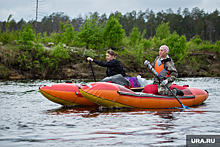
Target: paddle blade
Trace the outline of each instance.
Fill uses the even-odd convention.
[[[189,107],[185,106],[182,104],[181,104],[184,109],[189,109]]]

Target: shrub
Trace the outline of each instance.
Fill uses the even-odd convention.
[[[66,49],[63,49],[63,45],[64,44],[60,43],[56,46],[55,45],[55,49],[51,51],[51,56],[50,61],[53,65],[51,66],[55,66],[54,67],[57,71],[59,63],[63,62],[62,61],[62,59],[66,59],[69,58],[69,55]]]
[[[198,45],[202,43],[202,40],[199,38],[195,38],[194,41],[195,44]]]
[[[16,39],[17,35],[17,33],[16,35],[17,31],[10,31],[12,32],[7,31],[5,32],[0,33],[0,43],[1,41],[4,45],[7,44],[11,43]]]
[[[131,49],[131,53],[132,51],[133,55],[135,58],[134,60],[135,64],[140,65],[141,65],[142,68],[143,64],[143,56],[144,58],[143,51],[144,45],[141,43],[137,45]]]
[[[71,46],[73,45],[74,37],[75,39],[76,32],[74,32],[74,29],[71,24],[70,25],[68,20],[66,23],[66,24],[61,22],[60,20],[60,33],[61,37],[60,42],[67,44],[65,45]]]
[[[202,44],[202,47],[200,48],[208,50],[216,48],[215,47],[215,45],[211,44]]]
[[[161,44],[160,45],[160,46],[163,45],[163,44],[168,46],[170,50],[169,49],[169,54],[174,57],[176,61],[181,60],[184,56],[185,58],[186,53],[185,53],[187,49],[186,46],[186,37],[184,36],[179,37],[179,36],[175,31],[171,36],[166,39],[162,40]]]
[[[152,42],[150,40],[144,39],[142,41],[145,52],[146,50],[151,48],[152,46]]]
[[[6,45],[5,44],[4,48],[0,48],[0,63],[3,63],[5,67],[9,67],[15,63],[16,58],[19,53],[19,49],[15,46],[9,45],[10,44]]]
[[[138,44],[139,44],[141,40],[140,31],[139,33],[138,28],[134,27],[132,30],[131,34],[130,32],[129,40],[129,44],[132,48],[133,47]]]
[[[124,38],[123,36],[122,42],[122,46],[127,47],[128,47],[129,43],[129,37],[125,36]]]
[[[158,38],[154,36],[154,38],[153,36],[151,43],[152,41],[152,46],[155,51],[158,51],[161,44],[161,40]]]
[[[104,32],[103,37],[106,42],[107,47],[110,48],[119,48],[122,44],[122,40],[124,36],[125,31],[122,28],[122,27],[119,22],[119,18],[121,14],[119,12],[118,15],[117,14],[116,19],[114,15],[113,15],[109,18],[104,29]]]
[[[31,50],[33,48],[35,40],[35,35],[34,31],[32,27],[32,25],[26,24],[28,25],[23,25],[22,28],[21,36],[18,38],[20,38],[19,42],[20,46],[19,45],[20,49],[27,50]]]
[[[57,71],[61,65],[65,64],[65,60],[69,58],[69,55],[66,49],[63,49],[63,43],[59,43],[58,45],[54,46],[55,47],[51,50],[45,50],[42,44],[39,44],[35,45],[36,56],[33,60],[32,68],[39,69],[42,73],[43,77],[46,77],[48,72],[49,73],[53,74],[52,73]]]
[[[220,51],[220,41],[217,41],[215,44],[215,50],[218,54]]]
[[[86,42],[86,48],[94,48],[99,49],[101,48],[103,43],[104,43],[103,38],[103,26],[98,24],[98,18],[94,18],[94,17],[92,14],[90,17],[85,20],[85,24],[84,24],[78,29],[80,30],[78,34],[76,35],[79,37],[79,41],[82,43]]]
[[[160,25],[155,29],[156,31],[156,37],[160,39],[161,40],[168,38],[171,34],[170,35],[170,31],[169,28],[170,30],[169,23],[170,22],[164,23],[162,20],[161,24],[162,25]]]
[[[88,49],[90,50],[84,49],[86,50],[80,49],[82,50],[78,50],[78,54],[82,56],[82,57],[86,57],[84,56],[94,58],[95,54],[96,55],[94,50],[92,49]]]
[[[9,43],[10,39],[10,33],[5,32],[1,32],[3,33],[0,33],[0,41],[4,44],[5,44]]]

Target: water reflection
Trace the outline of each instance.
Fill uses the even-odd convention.
[[[190,114],[194,114],[197,113],[201,114],[207,111],[197,111],[194,109],[192,108],[198,108],[203,106],[196,106],[192,107],[189,109],[174,108],[172,109],[147,109],[129,108],[112,108],[112,109],[100,107],[100,106],[95,107],[93,106],[87,107],[71,106],[67,107],[60,107],[56,109],[52,109],[44,111],[45,114],[52,115],[60,115],[73,114],[77,114],[71,116],[81,116],[86,118],[95,117],[99,116],[100,114],[103,115],[118,115],[123,114],[120,112],[128,113],[126,114],[133,115],[139,115],[152,114],[166,120],[176,120],[177,112],[190,112]]]
[[[61,107],[57,109],[53,109],[45,111],[44,113],[50,115],[64,115],[68,114],[71,115],[72,113],[72,116],[80,116],[85,117],[89,114],[91,113],[95,113],[99,111],[98,107],[78,107],[75,106],[71,107]],[[94,115],[94,117],[98,116],[99,115]]]

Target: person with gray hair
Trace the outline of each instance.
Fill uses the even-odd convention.
[[[158,94],[161,95],[166,95],[170,96],[173,94],[168,90],[165,85],[167,85],[169,88],[173,82],[174,82],[178,75],[177,69],[176,69],[172,60],[168,54],[169,50],[169,47],[165,45],[162,45],[159,49],[159,56],[154,59],[156,60],[152,64],[147,60],[144,62],[144,66],[145,64],[148,68],[148,64],[151,64],[151,65],[155,70],[158,74],[158,76],[155,75],[153,84],[159,85],[158,86]],[[183,92],[177,89],[173,89],[172,92],[176,95],[183,95]]]

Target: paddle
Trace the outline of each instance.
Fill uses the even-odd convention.
[[[91,60],[89,60],[91,69],[93,74],[94,81],[96,82],[95,76],[93,70],[91,62]]]
[[[190,108],[188,107],[183,105],[181,102],[172,91],[167,85],[165,85],[166,87],[172,94],[177,100],[181,105],[183,108],[188,109]],[[162,80],[159,76],[157,72],[156,73],[155,69],[151,66],[152,65],[147,63],[147,65],[149,68],[154,74],[155,75],[160,79],[161,82]],[[146,61],[145,60],[145,62],[146,62]],[[149,61],[148,60],[148,62],[149,62]]]

